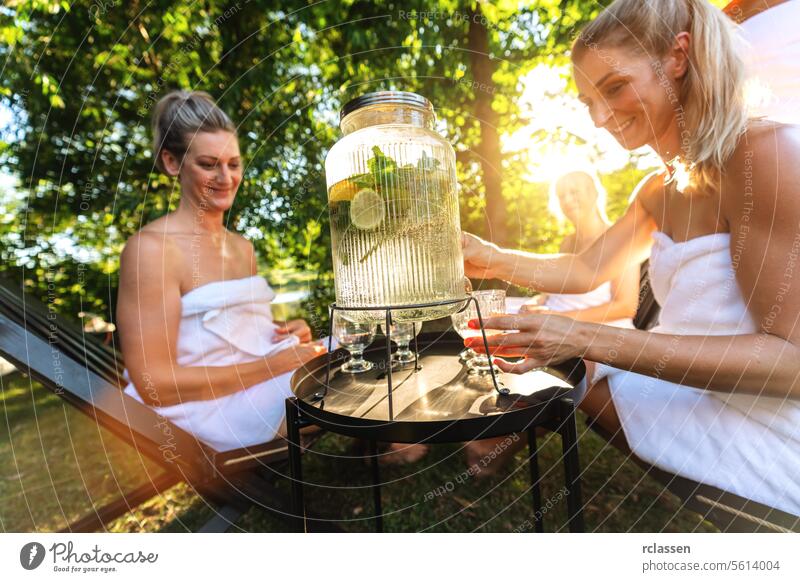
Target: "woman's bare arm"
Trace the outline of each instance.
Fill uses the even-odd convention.
[[[629,264],[639,264],[648,257],[656,224],[641,198],[658,195],[664,190],[661,176],[653,176],[648,182],[620,220],[615,223],[586,250],[578,254],[541,255],[514,250],[500,248],[468,234],[464,235],[465,272],[468,277],[481,278],[499,278],[518,285],[549,293],[584,293],[592,290],[604,282],[620,277]]]
[[[137,390],[145,401],[154,406],[167,406],[185,401],[214,399],[233,393],[292,370],[325,350],[314,345],[303,345],[288,349],[274,356],[243,364],[218,367],[182,367],[177,364],[177,341],[181,312],[180,267],[182,257],[164,239],[163,235],[145,232],[133,236],[122,252],[117,317],[126,367]]]
[[[764,128],[748,132],[727,167],[723,210],[731,231],[731,255],[737,281],[750,313],[759,327],[759,333],[725,337],[649,337],[640,358],[656,362],[668,353],[675,354],[664,370],[665,379],[727,392],[734,391],[783,397],[800,398],[800,244],[800,169],[794,160],[800,159],[800,129],[784,126],[776,129]]]
[[[610,300],[603,304],[582,309],[560,312],[561,315],[580,321],[600,323],[605,323],[634,317],[638,306],[640,277],[640,266],[637,262],[626,266],[622,273],[611,281],[611,287]]]
[[[611,298],[609,302],[599,305],[577,310],[564,311],[559,314],[579,321],[601,323],[606,323],[624,319],[631,319],[635,316],[638,305],[639,265],[635,264],[625,271],[623,275],[612,281],[611,290]]]
[[[785,127],[776,131],[749,135],[728,165],[729,173],[724,182],[724,213],[730,225],[733,263],[737,279],[750,312],[760,328],[758,333],[729,336],[684,336],[653,333],[571,321],[557,316],[530,315],[488,319],[487,326],[503,329],[520,329],[521,333],[490,337],[489,342],[499,347],[493,351],[501,355],[523,355],[529,358],[521,365],[506,365],[506,369],[521,372],[546,362],[578,356],[665,380],[722,392],[738,392],[800,399],[800,294],[797,290],[800,285],[800,167],[791,161],[800,158],[800,129]]]

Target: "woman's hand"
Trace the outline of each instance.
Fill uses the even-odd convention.
[[[483,279],[497,278],[496,271],[501,257],[502,251],[497,245],[488,242],[474,235],[467,233],[462,233],[462,246],[464,261],[465,275],[470,278]]]
[[[327,353],[327,349],[322,344],[315,342],[310,343],[303,343],[286,349],[281,351],[267,359],[268,365],[275,375],[279,375],[285,373],[296,370],[318,356]]]
[[[518,332],[487,336],[490,353],[497,356],[522,357],[526,359],[516,363],[507,362],[496,358],[495,362],[504,372],[524,373],[541,366],[560,363],[571,358],[582,357],[589,345],[584,339],[587,324],[557,315],[521,314],[499,316],[484,318],[484,324],[487,329],[509,330]],[[480,353],[486,353],[482,337],[478,336],[465,339],[465,345]],[[469,326],[474,329],[479,329],[478,319],[470,321]]]
[[[294,335],[298,337],[301,343],[311,342],[312,337],[311,330],[305,320],[301,319],[296,319],[285,322],[279,323],[276,330],[275,341],[279,341],[290,335]]]

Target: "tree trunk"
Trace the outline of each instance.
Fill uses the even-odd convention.
[[[475,90],[474,113],[480,124],[480,142],[475,149],[480,161],[485,190],[487,230],[488,238],[502,247],[506,243],[507,223],[506,207],[502,195],[502,160],[498,130],[498,115],[492,107],[493,99],[496,89],[492,77],[496,66],[489,56],[489,39],[484,17],[481,12],[481,6],[479,2],[469,13],[468,48],[470,52],[470,60]]]

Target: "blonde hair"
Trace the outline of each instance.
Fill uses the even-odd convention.
[[[154,109],[152,120],[153,142],[153,154],[156,167],[162,172],[166,173],[161,156],[162,151],[168,151],[177,158],[182,158],[188,149],[192,137],[199,132],[227,131],[236,134],[236,127],[228,116],[216,104],[214,100],[208,93],[201,91],[185,91],[180,90],[171,92],[160,99]]]
[[[565,172],[561,174],[555,179],[550,182],[548,198],[548,211],[561,223],[566,222],[566,217],[563,212],[558,194],[558,186],[571,177],[578,175],[582,175],[588,178],[593,187],[596,195],[595,204],[596,208],[604,222],[610,223],[606,211],[607,193],[598,176],[593,170],[580,168]]]
[[[657,58],[663,57],[673,47],[676,35],[682,32],[690,33],[689,66],[678,95],[679,123],[681,130],[682,152],[676,161],[682,166],[691,191],[717,191],[722,168],[737,146],[740,137],[746,128],[748,115],[744,99],[745,71],[732,21],[705,0],[616,0],[582,30],[572,46],[572,57],[575,61],[587,50],[598,46],[623,47]]]

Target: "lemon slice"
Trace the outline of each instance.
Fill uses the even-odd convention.
[[[348,180],[343,180],[338,182],[331,187],[329,193],[329,201],[334,202],[351,201],[358,190],[358,187],[353,183]]]
[[[376,191],[366,188],[358,191],[352,199],[350,209],[350,218],[353,225],[357,228],[363,230],[370,230],[375,228],[380,225],[386,215],[385,203],[382,197]]]

